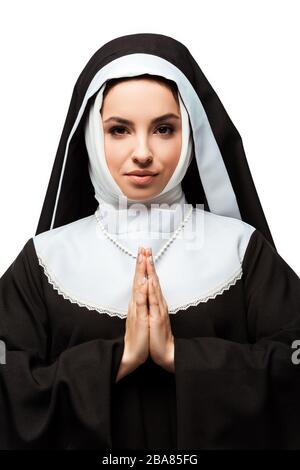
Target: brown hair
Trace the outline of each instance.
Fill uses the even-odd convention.
[[[105,97],[110,89],[115,85],[118,83],[132,79],[146,79],[156,81],[160,83],[165,84],[171,91],[178,105],[179,105],[178,94],[178,88],[176,82],[173,81],[161,76],[157,75],[153,75],[145,73],[145,74],[129,77],[124,77],[114,78],[107,81],[106,86],[103,93],[103,102],[105,98]]]

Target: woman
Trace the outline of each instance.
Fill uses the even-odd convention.
[[[146,33],[123,36],[106,43],[90,59],[76,82],[36,233],[26,244],[1,279],[0,304],[0,338],[6,346],[6,361],[0,367],[1,416],[0,433],[1,448],[102,449],[197,449],[298,448],[300,444],[298,428],[299,416],[300,376],[296,346],[300,336],[300,279],[277,252],[251,177],[240,137],[215,93],[186,47],[174,39],[163,35]]]

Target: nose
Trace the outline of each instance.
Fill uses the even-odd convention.
[[[136,154],[133,158],[133,162],[137,164],[143,165],[148,165],[152,162],[153,158],[152,156],[146,156],[148,155],[142,156],[143,155],[136,156]]]
[[[149,164],[152,162],[153,158],[152,154],[149,148],[146,137],[145,139],[141,139],[138,143],[132,158],[134,163],[140,164],[142,165]]]

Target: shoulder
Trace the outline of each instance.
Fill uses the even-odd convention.
[[[95,218],[94,213],[92,215],[85,217],[64,225],[46,231],[32,237],[33,242],[34,244],[41,243],[45,240],[49,241],[54,240],[58,240],[66,235],[76,236],[89,227]]]
[[[82,218],[70,223],[41,233],[32,237],[32,242],[38,256],[43,254],[51,253],[54,249],[58,257],[61,249],[61,253],[68,248],[72,247],[75,251],[77,245],[84,243],[88,243],[89,236],[95,227],[95,217],[93,213],[92,215]]]
[[[224,253],[227,249],[230,252],[234,251],[241,262],[243,261],[246,251],[256,236],[257,229],[253,226],[242,220],[231,217],[224,216],[216,214],[200,209],[194,208],[194,219],[196,226],[196,230],[203,239],[203,244],[212,247],[210,248]]]
[[[268,276],[266,275],[277,277],[279,279],[283,275],[290,278],[294,278],[298,284],[299,276],[281,255],[270,241],[264,236],[260,230],[255,229],[252,234],[246,249],[243,261],[243,269],[247,274],[249,278],[260,270],[261,275]]]
[[[41,271],[38,260],[33,241],[33,237],[30,237],[25,243],[12,262],[1,277],[1,288],[7,289],[7,292],[12,292],[16,302],[17,296],[21,297],[29,292],[32,299],[34,298],[38,302],[42,301],[43,296],[42,292]]]

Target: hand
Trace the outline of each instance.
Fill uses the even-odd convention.
[[[155,265],[150,263],[151,251],[148,249],[143,251],[146,255],[146,270],[148,278],[148,291],[149,313],[149,330],[150,334],[149,339],[149,349],[150,355],[154,362],[171,372],[174,372],[174,337],[172,333],[167,304],[162,292],[158,276],[155,269]]]
[[[145,277],[146,269],[146,258],[143,254],[141,248],[141,252],[137,257],[135,273],[133,282],[132,295],[129,304],[125,327],[126,329],[124,339],[124,361],[126,358],[127,363],[131,365],[131,369],[133,369],[145,362],[149,355],[149,331],[147,287],[147,281]],[[140,261],[140,255],[142,258]]]

